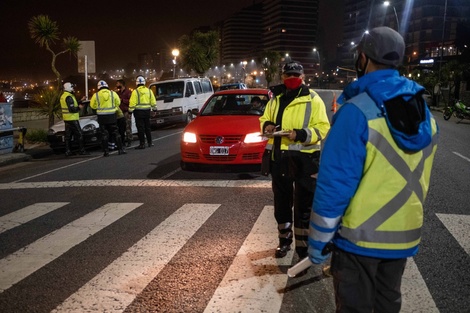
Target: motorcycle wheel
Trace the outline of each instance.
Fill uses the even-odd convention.
[[[449,120],[452,115],[452,113],[453,113],[451,108],[448,107],[447,109],[446,107],[443,113],[444,120]]]

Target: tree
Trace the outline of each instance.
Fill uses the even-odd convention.
[[[61,73],[56,69],[56,60],[59,55],[69,52],[76,57],[80,47],[80,44],[77,38],[69,36],[62,39],[62,50],[58,52],[53,51],[53,47],[59,39],[60,32],[57,23],[53,21],[46,15],[39,15],[31,18],[28,25],[30,36],[39,46],[44,48],[51,53],[52,57],[51,65],[53,73],[54,73],[57,79],[57,89],[55,90],[48,91],[48,93],[57,93],[54,95],[47,95],[47,101],[43,101],[44,98],[38,98],[39,107],[44,106],[42,110],[49,118],[49,126],[54,125],[54,116],[59,116],[60,102]]]
[[[211,31],[204,33],[196,31],[190,35],[184,35],[179,39],[180,59],[180,63],[182,68],[189,73],[193,70],[199,75],[201,76],[214,64],[218,57],[219,49],[219,35],[217,31]]]
[[[262,64],[266,79],[267,83],[268,88],[270,84],[279,73],[281,58],[281,54],[276,51],[266,50],[261,53],[261,54],[258,60],[260,64]]]
[[[48,116],[48,124],[50,128],[54,123],[54,117],[61,118],[60,94],[61,93],[54,89],[44,89],[34,96],[34,100],[37,104],[39,110],[39,114],[43,115]]]

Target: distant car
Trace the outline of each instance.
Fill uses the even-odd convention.
[[[268,139],[261,135],[259,118],[263,114],[264,108],[271,96],[271,92],[266,89],[236,89],[216,92],[209,98],[195,119],[185,127],[181,140],[181,169],[186,170],[214,170],[214,165],[228,166],[233,165],[248,165],[257,166],[261,164],[262,156]],[[250,103],[258,96],[261,101],[261,106],[255,107]]]
[[[219,89],[220,91],[224,90],[237,89],[248,89],[246,85],[247,84],[241,83],[232,83],[230,84],[225,84],[221,85]]]
[[[99,126],[96,113],[89,105],[89,101],[85,101],[83,107],[80,111],[80,118],[79,122],[83,133],[85,147],[96,147],[101,145],[101,134],[99,131]],[[63,121],[60,121],[49,128],[47,138],[49,144],[54,153],[59,154],[65,151],[65,125]],[[72,150],[78,149],[78,141],[76,138],[72,138]],[[137,135],[137,130],[135,124],[133,115],[132,117],[132,133]]]

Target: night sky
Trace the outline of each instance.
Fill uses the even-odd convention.
[[[51,54],[37,44],[30,38],[27,25],[31,17],[41,14],[46,15],[58,23],[61,38],[71,35],[82,41],[95,40],[96,70],[123,68],[129,63],[137,63],[137,57],[139,53],[153,52],[164,43],[170,50],[174,47],[179,37],[200,26],[209,26],[252,4],[253,0],[224,1],[220,0],[165,0],[113,1],[15,0],[0,0],[0,27],[1,33],[0,56],[0,79],[9,78],[41,78],[43,72],[53,75],[50,68]],[[63,77],[77,71],[77,60],[67,54],[58,57],[57,66]],[[54,51],[60,51],[57,47]]]
[[[51,54],[32,40],[29,35],[28,22],[32,17],[42,14],[47,15],[58,24],[61,39],[67,36],[73,36],[82,41],[95,41],[96,71],[124,68],[131,63],[138,64],[138,54],[155,52],[165,46],[171,51],[176,45],[178,38],[197,27],[208,26],[225,19],[242,9],[263,0],[145,0],[124,2],[120,0],[112,1],[100,1],[80,0],[76,1],[52,0],[0,0],[0,28],[1,32],[0,55],[0,79],[20,79],[29,78],[35,80],[44,78],[45,74],[50,78],[54,77],[51,68]],[[342,39],[336,36],[342,20],[341,6],[342,0],[320,0],[320,22],[324,24],[320,29],[319,38]],[[56,66],[63,77],[77,73],[77,60],[68,54],[58,56]],[[324,49],[335,49],[336,43],[324,43]],[[54,46],[54,52],[62,51],[60,46]]]

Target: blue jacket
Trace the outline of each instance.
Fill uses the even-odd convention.
[[[330,228],[323,228],[311,220],[310,227],[321,233],[323,237],[321,242],[316,238],[309,237],[309,243],[315,250],[322,251],[326,243],[324,239],[331,233],[331,239],[336,246],[348,252],[374,257],[387,258],[403,258],[417,253],[417,247],[412,249],[414,251],[392,250],[387,251],[362,248],[342,238],[336,231],[340,226],[341,221],[338,217],[343,216],[361,181],[366,157],[366,144],[368,140],[368,125],[366,117],[356,105],[345,102],[354,97],[365,92],[371,97],[379,108],[387,101],[400,96],[406,100],[425,89],[415,82],[403,77],[395,70],[379,70],[368,74],[347,86],[338,99],[338,103],[343,105],[333,117],[332,126],[325,143],[322,153],[313,206],[312,216],[316,215],[330,222],[335,221],[336,225]],[[430,119],[431,115],[426,106],[426,121],[420,124],[420,132],[416,135],[408,135],[393,128],[387,119],[391,133],[398,146],[405,150],[418,151],[429,145],[431,141]]]

